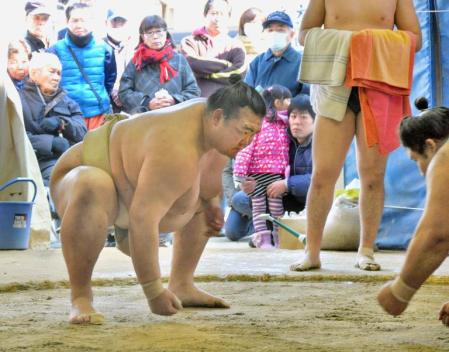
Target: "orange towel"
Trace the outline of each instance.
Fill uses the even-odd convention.
[[[399,146],[398,126],[403,117],[411,113],[409,101],[409,96],[412,84],[414,58],[416,42],[414,34],[403,31],[381,30],[374,29],[356,32],[352,35],[350,50],[350,59],[348,63],[345,86],[359,86],[359,94],[365,128],[366,138],[368,146],[378,144],[380,153],[386,154]]]

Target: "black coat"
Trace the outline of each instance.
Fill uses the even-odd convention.
[[[52,153],[52,145],[54,137],[62,137],[68,140],[69,144],[72,145],[81,141],[86,133],[87,129],[80,109],[78,104],[66,95],[64,91],[60,89],[50,101],[46,103],[44,102],[36,84],[30,81],[27,81],[23,90],[19,92],[22,103],[24,121],[27,134],[35,151],[41,170],[50,164],[54,164],[60,155]],[[43,130],[40,124],[42,120],[50,117],[57,117],[64,121],[65,129],[60,133],[57,132],[50,134]]]

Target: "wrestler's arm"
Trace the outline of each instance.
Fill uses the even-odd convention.
[[[224,224],[224,217],[221,205],[220,197],[223,193],[222,180],[223,170],[228,158],[214,150],[212,150],[203,156],[200,165],[201,178],[200,183],[200,197],[202,208],[204,211],[206,218],[206,223],[208,226],[208,232],[205,234],[209,236],[217,235],[223,226]]]
[[[320,27],[324,24],[325,14],[325,0],[311,0],[306,10],[302,20],[299,32],[299,36],[298,36],[300,44],[304,45],[306,35],[309,30],[316,27]]]
[[[416,35],[416,51],[420,51],[422,44],[422,37],[420,25],[416,12],[414,7],[413,0],[398,0],[396,9],[395,18],[395,23],[396,27],[400,30],[410,31]]]
[[[142,285],[159,279],[161,275],[160,270],[158,253],[159,245],[159,225],[161,220],[168,212],[176,200],[192,187],[192,175],[194,171],[190,159],[181,156],[171,157],[159,155],[146,157],[141,169],[129,212],[130,225],[129,230],[131,256],[138,280]],[[168,298],[162,304],[162,312],[150,305],[154,313],[163,314],[172,314],[176,312],[164,313],[164,309],[171,306]],[[152,301],[152,297],[147,296],[148,301]],[[182,169],[182,177],[178,176]]]
[[[449,174],[446,172],[449,167],[449,152],[444,155],[436,155],[428,171],[427,179],[428,189],[428,193],[424,213],[418,225],[413,238],[408,249],[405,262],[399,276],[406,285],[414,289],[418,289],[433,272],[437,269],[447,256],[449,252],[449,219],[447,215],[447,210],[449,207],[449,193],[447,187],[449,180]],[[379,302],[387,312],[393,315],[401,314],[406,308],[408,304],[397,299],[391,294],[391,283],[384,285],[378,296]]]

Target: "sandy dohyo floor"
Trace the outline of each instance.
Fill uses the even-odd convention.
[[[186,309],[178,315],[169,318],[151,315],[139,287],[133,286],[95,287],[96,305],[108,318],[104,326],[73,326],[66,323],[69,291],[65,289],[26,291],[0,294],[0,351],[215,351],[342,351],[449,351],[449,329],[443,327],[436,318],[441,304],[449,298],[449,290],[444,286],[426,286],[420,291],[404,316],[397,318],[386,316],[373,300],[380,284],[344,282],[270,282],[266,283],[248,282],[214,282],[198,284],[203,288],[228,300],[233,306],[228,310],[205,309]]]

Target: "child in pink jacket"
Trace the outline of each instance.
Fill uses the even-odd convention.
[[[267,249],[278,247],[278,230],[277,225],[273,224],[273,232],[268,229],[266,220],[258,219],[259,215],[267,212],[267,188],[271,183],[283,179],[286,173],[288,162],[289,139],[287,134],[288,116],[286,111],[290,103],[291,95],[289,89],[279,85],[273,85],[262,92],[267,108],[267,114],[263,120],[261,129],[249,145],[237,154],[234,167],[234,177],[237,182],[242,182],[248,180],[256,180],[255,190],[248,194],[251,198],[254,229],[252,240],[256,247]],[[274,217],[281,217],[284,212],[282,198],[268,198],[268,205],[269,213]]]

